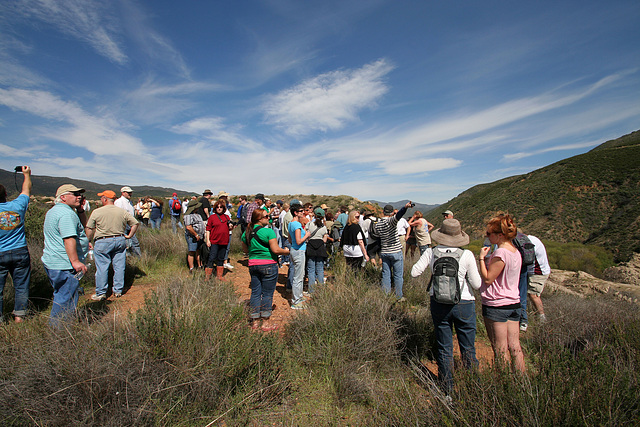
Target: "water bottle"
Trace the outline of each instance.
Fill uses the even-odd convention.
[[[74,275],[74,277],[79,281],[84,276],[84,272],[81,270]],[[86,265],[87,269],[92,265],[90,263]]]
[[[89,250],[87,254],[87,258],[90,260],[93,260],[94,252],[92,248],[91,250]]]

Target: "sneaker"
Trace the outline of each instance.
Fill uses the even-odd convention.
[[[305,302],[301,302],[296,304],[291,305],[291,307],[292,309],[297,310],[305,309],[308,307],[303,303]]]
[[[123,295],[120,293],[115,293],[112,295],[116,298],[119,298]]]
[[[102,301],[106,299],[106,295],[99,295],[93,294],[91,297],[92,300],[95,301]]]
[[[234,266],[229,263],[225,263],[224,262],[223,267],[228,270],[233,270],[234,268]]]
[[[526,323],[520,323],[520,331],[522,332],[526,332],[528,327],[528,324]]]
[[[398,303],[402,303],[407,301],[405,297],[403,297],[397,300]]]
[[[303,296],[310,296],[310,293],[306,291],[303,291]]]

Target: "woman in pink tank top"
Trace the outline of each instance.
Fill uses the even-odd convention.
[[[480,290],[483,307],[483,316],[488,335],[492,345],[495,360],[503,359],[505,363],[511,362],[514,369],[524,372],[525,368],[523,354],[519,340],[520,301],[518,284],[522,259],[520,254],[511,241],[517,235],[517,228],[511,216],[507,214],[497,216],[490,220],[487,226],[486,235],[492,245],[497,245],[495,252],[486,260],[490,247],[484,246],[480,252],[480,273],[483,280]]]

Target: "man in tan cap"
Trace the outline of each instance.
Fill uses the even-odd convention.
[[[89,249],[89,241],[85,233],[86,215],[82,207],[84,202],[83,193],[86,191],[71,184],[66,184],[57,188],[55,204],[46,214],[43,230],[44,236],[44,248],[41,260],[53,289],[53,302],[50,317],[50,324],[57,327],[60,321],[74,314],[78,303],[80,286],[78,277],[86,273],[87,267],[84,263],[85,256]]]
[[[126,257],[127,240],[133,237],[138,227],[138,222],[128,211],[118,208],[115,204],[116,193],[108,189],[97,195],[101,197],[102,206],[93,212],[87,223],[87,235],[90,241],[95,236],[94,247],[94,258],[96,266],[95,282],[96,286],[96,293],[90,298],[96,302],[107,298],[109,265],[113,265],[114,274],[112,292],[115,297],[119,297],[123,294]],[[130,231],[125,235],[126,226],[130,226]]]

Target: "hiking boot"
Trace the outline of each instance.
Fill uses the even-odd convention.
[[[522,332],[526,332],[528,327],[528,324],[526,323],[520,323],[520,331]]]
[[[407,301],[405,297],[403,297],[397,300],[398,303],[402,303]]]
[[[92,300],[95,301],[102,301],[106,299],[106,295],[99,295],[93,294],[91,297]]]

